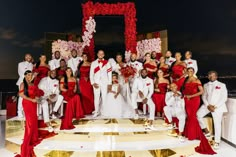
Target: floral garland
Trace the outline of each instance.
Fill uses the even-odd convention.
[[[158,53],[161,53],[161,39],[159,38],[151,38],[153,39],[148,39],[142,40],[137,42],[137,48],[136,46],[137,51],[137,55],[139,59],[142,59],[144,57],[145,53],[154,51]]]
[[[93,39],[93,33],[96,32],[95,29],[96,24],[95,20],[91,17],[86,21],[85,29],[86,28],[85,32],[83,33],[84,35],[82,36],[83,42],[80,42],[66,41],[58,39],[58,40],[53,42],[52,45],[52,58],[54,58],[54,54],[56,51],[60,51],[62,58],[65,58],[63,59],[68,60],[71,56],[71,52],[74,48],[75,49],[80,57],[85,47],[90,45],[90,41],[92,37]]]
[[[136,38],[136,33],[137,35],[136,28],[136,21],[137,21],[136,17],[136,13],[135,4],[131,2],[123,3],[109,4],[105,3],[101,4],[102,3],[95,3],[95,4],[91,1],[85,2],[87,3],[82,4],[83,14],[83,18],[82,23],[83,27],[82,28],[82,32],[86,32],[86,22],[90,17],[94,17],[96,15],[124,15],[125,25],[125,33],[124,31],[125,41],[126,51],[136,53],[136,43],[137,45]],[[85,47],[85,51],[89,52],[89,55],[93,61],[95,57],[94,48],[94,40],[95,39],[91,38],[90,43],[90,45]]]

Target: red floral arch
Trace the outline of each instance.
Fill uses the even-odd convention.
[[[91,1],[85,2],[87,3],[82,4],[83,13],[82,28],[82,32],[86,31],[85,30],[85,24],[86,20],[88,20],[90,16],[93,17],[96,15],[124,15],[125,25],[125,30],[124,34],[125,38],[125,43],[126,51],[136,52],[136,43],[137,45],[136,38],[136,33],[137,35],[136,28],[136,10],[135,5],[133,2],[121,3],[112,4],[102,3],[95,3],[95,4]],[[95,59],[94,46],[94,38],[92,38],[90,42],[90,46],[86,47],[85,48],[84,50],[89,53],[89,55],[93,61]]]

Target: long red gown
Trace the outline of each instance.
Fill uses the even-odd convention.
[[[178,87],[177,90],[180,90],[183,84],[185,79],[184,74],[184,72],[183,72],[186,67],[182,65],[178,64],[179,65],[174,65],[172,68],[172,72],[171,76],[173,80],[173,84],[174,82],[177,86]]]
[[[65,101],[67,101],[67,103],[65,108],[64,117],[62,118],[61,125],[60,129],[62,130],[66,130],[75,128],[75,127],[72,123],[73,118],[79,119],[84,117],[84,114],[79,95],[73,92],[74,88],[75,88],[76,82],[68,82],[68,90],[65,92],[63,92],[61,93],[64,98]],[[64,82],[60,82],[63,84],[64,84]]]
[[[209,143],[202,131],[200,127],[199,123],[197,119],[197,112],[200,106],[200,96],[198,96],[188,99],[185,97],[184,96],[185,104],[185,108],[187,115],[187,116],[184,133],[185,137],[187,137],[189,141],[190,140],[200,139],[200,145],[195,148],[195,151],[202,154],[215,154],[215,152],[214,152],[209,144]],[[202,86],[203,85],[196,83],[190,82],[185,84],[183,92],[184,95],[192,95],[198,92],[198,86]]]
[[[151,64],[147,63],[146,63],[142,66],[145,68],[153,69],[157,68],[157,67]],[[154,76],[155,72],[148,71],[148,77],[152,79],[154,79]]]
[[[38,68],[34,68],[33,72],[34,72],[38,73],[34,80],[34,85],[38,86],[39,83],[41,79],[48,76],[48,72],[51,70],[47,67],[45,66],[39,66]]]
[[[91,114],[94,110],[94,101],[93,88],[90,82],[89,78],[90,66],[81,66],[80,69],[80,74],[79,85],[81,96],[81,102],[83,107],[84,113],[85,114]]]
[[[156,112],[154,113],[159,112],[163,113],[163,109],[165,105],[165,97],[167,90],[167,88],[168,84],[166,83],[160,83],[155,85],[156,87],[154,88],[159,88],[160,92],[154,92],[152,96],[153,101],[155,105],[156,111]]]
[[[24,99],[22,103],[25,115],[25,120],[26,120],[24,137],[23,142],[21,146],[21,156],[24,157],[29,157],[33,156],[34,153],[32,148],[40,142],[38,138],[38,127],[37,108],[37,103]],[[35,98],[35,94],[36,86],[32,85],[33,86],[28,86],[28,91],[29,97],[33,99]],[[25,91],[21,91],[19,92],[23,92]]]

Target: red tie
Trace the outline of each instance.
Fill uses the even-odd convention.
[[[103,60],[98,60],[98,63],[103,63],[105,61]]]

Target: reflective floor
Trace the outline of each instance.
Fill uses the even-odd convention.
[[[56,120],[54,124],[55,131],[59,135],[44,140],[38,145],[34,149],[37,156],[41,157],[109,157],[165,157],[172,156],[170,157],[191,156],[208,156],[206,155],[197,154],[193,149],[199,144],[199,140],[181,142],[175,137],[168,136],[168,132],[170,132],[167,127],[163,126],[163,120],[159,119],[154,122],[155,130],[148,130],[142,125],[145,123],[145,119],[134,120],[132,119],[105,119],[103,118],[93,119],[89,116],[79,121],[73,121],[77,128],[67,131],[61,131],[57,128],[60,126],[60,120]],[[14,156],[14,153],[19,153],[20,144],[22,143],[24,121],[17,118],[11,118],[6,121],[5,117],[1,117],[1,130],[0,134],[1,140],[0,157],[10,157]],[[219,150],[217,150],[217,154],[210,157],[236,157],[236,149],[223,142],[222,142]],[[6,132],[4,131],[6,126]],[[6,141],[3,139],[6,138]]]

